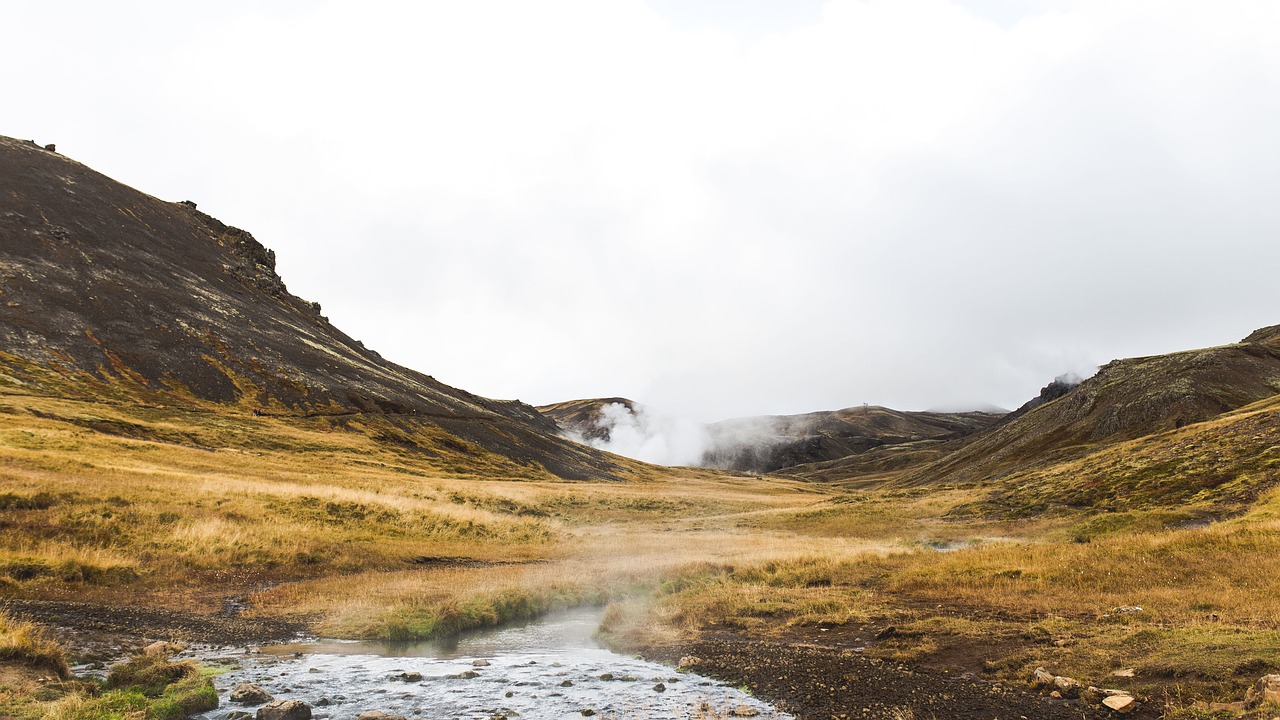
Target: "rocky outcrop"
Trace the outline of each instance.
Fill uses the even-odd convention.
[[[283,700],[272,702],[258,709],[256,715],[256,720],[310,720],[312,716],[310,705],[300,700]]]
[[[229,696],[230,701],[237,704],[248,705],[258,705],[273,702],[275,698],[261,686],[251,683],[240,683],[233,688]]]
[[[1280,708],[1280,674],[1269,674],[1259,679],[1247,692],[1245,702],[1246,708],[1254,708],[1268,704],[1272,704]]]

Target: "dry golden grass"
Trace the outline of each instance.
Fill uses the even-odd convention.
[[[1192,468],[1202,476],[1244,454],[1257,460],[1244,483],[1254,490],[1244,514],[1206,527],[1182,527],[1221,505],[1213,496],[1171,508],[1156,503],[1100,513],[1060,508],[1045,516],[971,512],[990,505],[993,488],[965,487],[874,491],[708,472],[637,469],[626,482],[562,482],[540,473],[462,457],[430,458],[370,439],[385,427],[338,428],[328,419],[261,418],[120,404],[85,403],[10,392],[0,400],[0,591],[13,596],[217,604],[221,597],[254,589],[251,613],[315,617],[318,632],[343,636],[418,638],[519,619],[578,603],[610,603],[605,628],[621,643],[671,642],[713,626],[765,634],[894,620],[902,635],[874,652],[899,660],[924,661],[955,643],[999,639],[1005,654],[988,660],[988,672],[1015,679],[1037,664],[1101,683],[1118,666],[1140,668],[1136,689],[1186,683],[1179,697],[1221,699],[1264,669],[1280,670],[1280,576],[1272,567],[1280,547],[1280,492],[1257,480],[1274,459],[1261,405],[1205,425],[1165,433],[1166,441],[1125,443],[1036,476],[1069,487],[1075,470],[1092,483],[1122,462],[1135,471],[1115,477],[1151,497],[1159,487],[1150,467]],[[1142,613],[1105,617],[1120,606],[1142,606]],[[1231,446],[1214,450],[1208,440],[1215,431]]]
[[[43,628],[34,624],[16,619],[6,612],[0,609],[0,660],[22,664],[40,670],[51,672],[58,677],[65,678],[69,676],[68,665],[62,648],[46,634]]]

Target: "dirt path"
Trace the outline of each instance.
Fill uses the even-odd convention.
[[[1092,720],[1103,717],[1097,710],[1076,703],[1029,694],[1025,690],[946,671],[919,670],[838,648],[746,639],[730,633],[708,635],[678,649],[678,653],[699,658],[695,671],[735,685],[747,685],[755,695],[804,720]],[[677,648],[655,653],[667,662],[678,662]]]

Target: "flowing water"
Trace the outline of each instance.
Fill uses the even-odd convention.
[[[576,609],[524,625],[468,634],[451,643],[397,644],[329,641],[262,648],[259,653],[235,658],[234,669],[214,679],[224,703],[220,709],[196,717],[220,720],[233,710],[254,708],[228,705],[227,692],[241,681],[257,683],[279,700],[300,699],[311,705],[314,718],[349,719],[371,709],[414,718],[561,720],[586,717],[608,719],[724,718],[733,715],[785,719],[791,717],[739,690],[689,672],[677,673],[670,667],[618,654],[603,648],[592,638],[602,613],[595,609]]]

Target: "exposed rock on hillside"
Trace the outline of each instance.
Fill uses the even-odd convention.
[[[539,465],[564,478],[606,476],[620,468],[609,456],[559,439],[555,425],[526,404],[481,398],[389,362],[332,326],[315,305],[289,294],[275,270],[275,256],[245,231],[229,227],[185,202],[167,203],[122,185],[74,161],[24,141],[0,137],[0,174],[6,181],[0,201],[0,366],[10,378],[54,392],[113,393],[160,403],[210,402],[268,414],[295,415],[377,414],[440,427],[452,435],[525,466]]]

